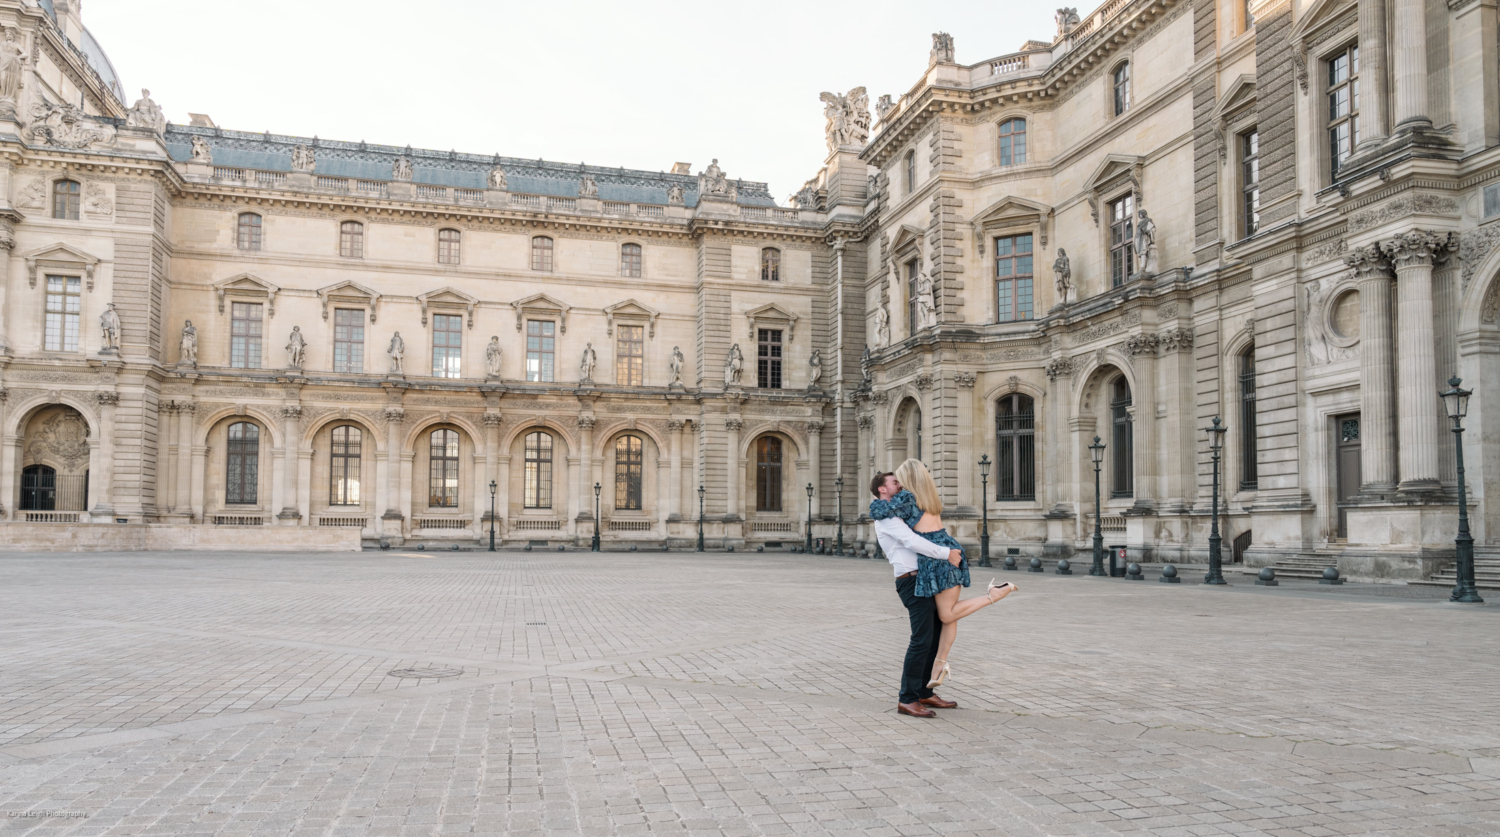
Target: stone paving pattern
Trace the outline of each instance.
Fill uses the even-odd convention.
[[[1233,575],[1230,589],[1206,589],[1189,570],[1180,585],[1009,572],[1020,593],[962,623],[947,695],[963,705],[927,722],[895,715],[893,693],[907,626],[885,563],[779,554],[387,553],[335,556],[143,554],[0,557],[8,605],[0,615],[0,834],[95,835],[634,835],[1096,835],[1500,835],[1500,607],[1457,607],[1416,588],[1290,584],[1268,590]],[[451,677],[389,677],[398,669],[458,671]]]

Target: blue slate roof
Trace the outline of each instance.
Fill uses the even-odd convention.
[[[666,205],[671,185],[683,186],[686,206],[697,205],[697,176],[504,157],[311,138],[169,124],[165,137],[168,152],[175,161],[189,160],[192,136],[201,136],[208,142],[215,166],[290,172],[293,147],[301,144],[315,147],[316,175],[390,182],[394,159],[404,154],[412,161],[415,183],[473,189],[485,189],[489,170],[497,165],[505,171],[509,192],[576,198],[583,174],[594,177],[601,200]],[[776,207],[765,183],[736,180],[739,205]]]

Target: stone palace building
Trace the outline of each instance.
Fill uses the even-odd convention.
[[[0,278],[0,539],[16,545],[152,543],[475,546],[494,527],[505,546],[585,545],[598,525],[606,548],[695,546],[700,518],[711,546],[798,545],[806,533],[864,544],[868,477],[913,456],[932,466],[959,538],[976,544],[983,510],[997,555],[1081,556],[1093,536],[1095,469],[1088,446],[1099,436],[1104,539],[1148,560],[1202,561],[1210,525],[1210,421],[1227,425],[1221,465],[1226,555],[1252,566],[1315,560],[1356,577],[1423,580],[1452,562],[1457,506],[1454,437],[1437,393],[1455,373],[1475,392],[1463,436],[1473,521],[1482,552],[1500,543],[1500,364],[1500,71],[1495,4],[1478,0],[1117,0],[1087,14],[1061,8],[1053,37],[977,63],[959,63],[953,36],[934,34],[928,63],[904,94],[825,93],[827,159],[787,202],[713,164],[653,172],[230,130],[201,115],[169,125],[147,92],[130,107],[116,71],[81,21],[78,0],[0,0],[0,246],[10,253]]]

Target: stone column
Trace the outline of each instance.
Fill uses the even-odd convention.
[[[7,504],[16,505],[14,494],[14,474],[18,461],[16,454],[18,444],[12,441],[4,432],[8,391],[0,384],[0,442],[4,442],[0,447],[0,519],[7,518]],[[12,507],[9,511],[9,517],[14,520],[16,508]]]
[[[1047,430],[1045,437],[1038,437],[1035,450],[1042,461],[1037,463],[1037,475],[1045,482],[1042,500],[1044,506],[1060,513],[1064,510],[1074,506],[1079,493],[1075,484],[1076,472],[1069,428],[1071,417],[1071,382],[1076,363],[1071,358],[1059,357],[1049,362],[1044,369],[1050,382],[1049,401],[1044,411],[1038,411],[1038,419]]]
[[[0,214],[0,310],[4,310],[9,286],[11,252],[15,244],[14,222],[18,222],[20,217],[8,214]],[[0,355],[9,354],[8,338],[5,317],[0,315]],[[11,167],[8,163],[0,167],[8,181]],[[0,193],[3,197],[8,192],[8,188]]]
[[[207,484],[206,475],[208,446],[194,444],[191,449],[191,511],[193,519],[200,523],[206,523],[205,513]]]
[[[668,489],[670,495],[666,498],[669,508],[669,516],[682,517],[682,463],[681,450],[685,434],[686,421],[669,419],[667,423],[668,434],[670,479]]]
[[[486,412],[483,416],[485,428],[484,478],[478,481],[479,485],[476,520],[480,522],[480,534],[482,538],[488,535],[488,516],[492,508],[496,519],[495,523],[498,539],[500,532],[500,498],[504,490],[504,485],[500,480],[498,472],[499,442],[500,426],[503,420],[499,412]],[[493,480],[496,484],[496,491],[492,502],[489,484]]]
[[[1387,140],[1386,119],[1387,84],[1386,65],[1386,0],[1358,0],[1359,83],[1362,89],[1359,104],[1359,149],[1376,146]]]
[[[120,396],[114,392],[96,392],[96,398],[101,407],[100,436],[100,476],[96,493],[98,499],[91,513],[109,516],[113,513],[114,498],[115,448],[115,416]]]
[[[578,519],[592,521],[594,512],[593,486],[594,482],[592,461],[593,439],[592,431],[596,421],[595,417],[591,415],[578,416],[577,422],[580,432],[580,442],[578,478],[575,482],[575,493]],[[592,529],[587,533],[592,538]]]
[[[501,527],[509,513],[509,496],[510,462],[511,458],[509,454],[500,454],[497,458],[497,476],[498,488],[496,500],[496,514],[501,519],[497,521],[497,538],[503,537],[504,531]]]
[[[1360,325],[1361,492],[1368,494],[1390,494],[1396,489],[1396,435],[1391,300],[1392,273],[1377,245],[1359,247],[1344,257],[1345,261],[1354,271],[1359,287],[1361,320]],[[1310,316],[1322,316],[1321,312],[1310,312]]]
[[[1432,275],[1434,262],[1445,255],[1450,247],[1451,233],[1414,230],[1380,244],[1396,269],[1398,303],[1397,322],[1401,339],[1398,378],[1400,492],[1424,492],[1438,490],[1439,381],[1436,371]]]
[[[1124,349],[1132,358],[1132,366],[1135,373],[1135,390],[1132,394],[1134,425],[1135,478],[1133,509],[1137,511],[1154,510],[1161,495],[1157,481],[1160,470],[1158,459],[1159,446],[1156,413],[1157,392],[1156,383],[1156,352],[1160,337],[1154,334],[1142,334],[1128,337]]]
[[[1394,119],[1396,129],[1431,127],[1427,95],[1428,73],[1426,45],[1427,36],[1425,3],[1421,0],[1395,0],[1395,30],[1394,71],[1395,86]],[[1360,83],[1364,83],[1363,66]]]
[[[957,447],[959,483],[960,492],[958,498],[960,505],[968,497],[978,498],[972,505],[977,514],[987,501],[978,473],[977,463],[980,455],[991,454],[992,469],[995,458],[988,434],[982,431],[976,433],[973,414],[974,404],[974,390],[978,374],[971,372],[958,372],[953,375],[957,390],[957,413],[956,420],[959,436],[959,443]],[[966,445],[964,441],[972,441],[972,446]]]
[[[195,518],[193,508],[192,479],[194,416],[196,406],[194,402],[177,401],[173,404],[178,419],[177,442],[177,458],[176,462],[177,474],[175,482],[176,498],[174,505],[175,514],[185,516],[192,522]]]
[[[177,496],[175,483],[177,473],[176,462],[181,447],[178,431],[178,425],[174,418],[176,411],[176,404],[171,401],[159,401],[157,407],[158,430],[157,467],[158,478],[157,485],[157,501],[158,511],[166,516],[176,514],[175,501]]]
[[[808,472],[809,480],[814,488],[809,513],[815,520],[821,513],[821,504],[823,487],[821,481],[821,437],[825,424],[821,421],[812,421],[808,426],[809,447],[808,456],[809,465]]]
[[[401,428],[405,417],[403,408],[398,406],[385,408],[384,415],[387,421],[386,441],[387,451],[387,468],[385,494],[386,510],[382,516],[381,534],[401,536],[404,515],[400,509],[400,488],[402,436]]]
[[[743,482],[742,461],[739,452],[739,432],[744,422],[736,416],[725,419],[726,435],[726,516],[737,519],[742,518],[740,506],[739,490]]]
[[[299,460],[298,453],[300,446],[300,420],[302,413],[302,407],[298,405],[287,405],[280,408],[284,423],[282,508],[276,517],[285,525],[294,526],[300,524],[301,516],[297,500],[298,492]]]

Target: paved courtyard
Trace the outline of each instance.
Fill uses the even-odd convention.
[[[1270,590],[1234,574],[1231,589],[1178,585],[1012,572],[1020,593],[962,623],[948,696],[962,705],[927,722],[895,715],[895,680],[907,628],[885,562],[772,554],[409,553],[293,556],[158,554],[0,557],[0,834],[317,835],[782,835],[1188,835],[1500,835],[1500,606],[1450,606],[1425,590],[1286,583]]]

